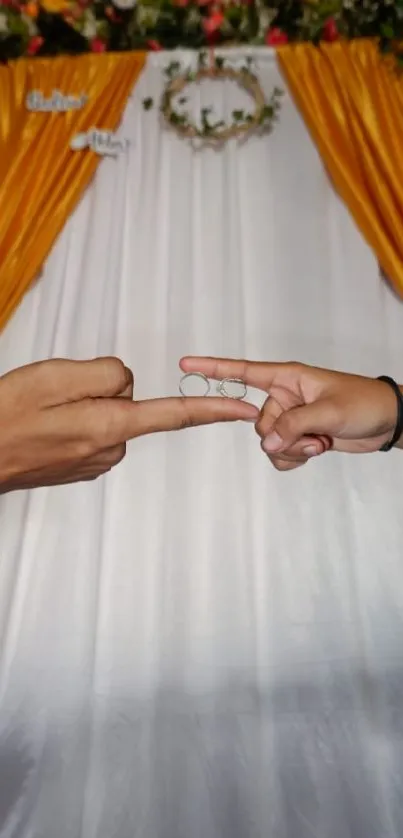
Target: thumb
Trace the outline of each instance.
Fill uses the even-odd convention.
[[[264,450],[268,453],[280,453],[286,450],[299,441],[302,437],[322,435],[332,436],[334,432],[334,409],[329,401],[322,400],[308,405],[299,406],[283,412],[275,423],[272,431],[265,439],[263,444]]]

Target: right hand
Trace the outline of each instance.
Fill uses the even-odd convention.
[[[13,371],[0,378],[0,493],[21,489],[91,480],[108,471],[123,459],[126,449],[126,441],[140,435],[223,421],[256,420],[259,411],[251,405],[218,398],[170,398],[133,402],[133,375],[117,358],[104,358],[86,362],[52,360],[34,364]]]
[[[392,437],[396,423],[397,409],[396,397],[389,385],[379,380],[312,367],[297,363],[273,363],[240,361],[227,359],[190,357],[182,359],[181,368],[186,372],[198,371],[211,378],[220,380],[226,377],[242,379],[247,385],[264,390],[268,395],[255,428],[262,441],[262,448],[278,470],[289,470],[305,464],[310,458],[324,453],[330,449],[348,453],[364,453],[375,452]]]

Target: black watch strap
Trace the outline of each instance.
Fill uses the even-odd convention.
[[[395,429],[391,440],[383,445],[380,449],[381,452],[388,452],[395,446],[403,433],[403,396],[397,383],[389,376],[379,376],[378,380],[382,381],[389,385],[394,391],[397,401],[397,417]]]

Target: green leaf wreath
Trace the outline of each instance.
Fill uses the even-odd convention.
[[[224,58],[212,55],[208,56],[202,50],[198,56],[198,69],[184,69],[178,61],[172,61],[165,70],[166,84],[160,104],[160,110],[167,124],[181,136],[193,140],[201,140],[211,143],[220,144],[230,139],[256,132],[271,132],[278,118],[282,93],[281,89],[275,88],[267,101],[253,68],[253,61],[249,58],[241,68],[235,69],[228,64]],[[184,93],[189,84],[199,83],[206,78],[217,80],[229,79],[248,93],[254,106],[252,110],[236,109],[232,111],[231,120],[227,122],[215,113],[212,107],[201,108],[199,119],[193,121],[187,109],[188,99]],[[143,100],[143,106],[146,111],[150,110],[155,102],[150,98]]]

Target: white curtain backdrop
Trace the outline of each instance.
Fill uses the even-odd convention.
[[[250,425],[212,427],[140,439],[131,445],[124,465],[95,484],[9,495],[0,499],[0,838],[384,838],[403,835],[403,454],[352,457],[329,455],[290,475],[273,472]],[[379,276],[377,264],[330,185],[314,147],[290,98],[285,96],[278,126],[270,137],[198,151],[159,125],[158,108],[146,114],[140,102],[148,95],[158,101],[170,55],[153,55],[127,107],[120,134],[132,142],[126,155],[102,161],[93,184],[65,228],[40,277],[0,339],[1,372],[29,361],[56,356],[79,358],[115,353],[135,370],[138,398],[178,394],[178,357],[189,352],[303,361],[375,375],[389,373],[403,380],[403,308]],[[197,112],[201,102],[230,109],[240,101],[233,88],[208,86],[190,92]],[[275,84],[283,86],[273,55],[256,53],[260,76],[268,95]]]

